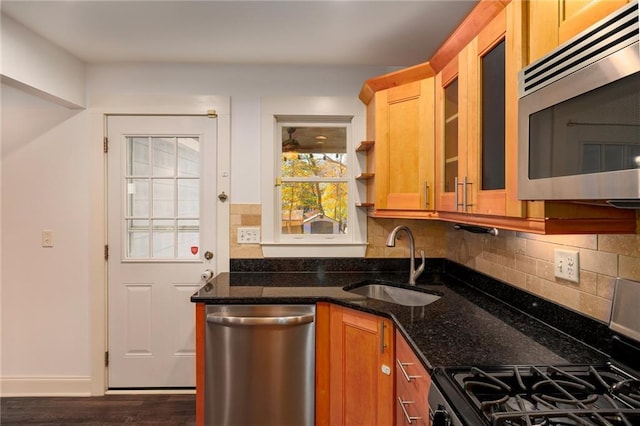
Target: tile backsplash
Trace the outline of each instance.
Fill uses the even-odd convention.
[[[379,219],[368,218],[368,245],[366,258],[400,258],[409,256],[408,244],[400,242],[394,247],[386,247],[385,242],[388,234],[397,224],[404,224],[410,227],[414,235],[417,250],[424,249],[426,257],[448,259],[601,321],[608,322],[610,314],[615,278],[619,276],[640,282],[640,235],[565,235],[547,236],[500,230],[498,237],[455,230],[453,224],[437,221],[417,220]],[[237,244],[237,228],[241,226],[260,226],[261,216],[261,204],[231,204],[230,258],[263,258],[259,244]],[[554,277],[553,257],[555,248],[564,248],[578,251],[580,259],[579,284]]]
[[[501,230],[498,237],[455,231],[451,225],[447,233],[447,258],[534,294],[604,322],[609,322],[615,280],[617,276],[640,281],[640,235],[562,235],[548,236]],[[576,283],[554,277],[554,248],[572,249],[579,252],[579,282]]]
[[[263,257],[262,250],[259,244],[239,244],[237,241],[238,228],[245,226],[261,226],[261,204],[230,204],[230,258],[242,258],[251,259]]]
[[[446,236],[447,228],[446,224],[436,221],[412,220],[378,219],[368,218],[368,240],[369,244],[366,253],[367,258],[401,258],[409,256],[408,243],[398,242],[395,247],[386,247],[386,240],[389,233],[396,225],[403,224],[409,226],[414,236],[416,250],[424,249],[426,257],[435,258],[444,258],[446,254]],[[230,209],[230,257],[247,259],[262,258],[263,254],[259,244],[237,244],[237,233],[239,227],[248,226],[261,226],[261,204],[231,204]],[[401,239],[405,236],[401,234]]]

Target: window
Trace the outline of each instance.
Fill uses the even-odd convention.
[[[364,257],[366,246],[366,212],[355,207],[360,200],[360,188],[356,184],[355,177],[367,166],[360,164],[355,155],[356,141],[364,140],[365,122],[365,107],[356,99],[311,97],[307,98],[263,98],[263,131],[262,234],[262,246],[264,257]],[[299,111],[298,115],[279,113],[292,110]]]
[[[351,127],[344,124],[335,124],[325,123],[321,125],[294,123],[279,123],[278,127],[282,136],[279,184],[279,201],[281,224],[280,233],[283,238],[289,237],[296,239],[318,235],[342,236],[348,233],[349,174],[347,147],[347,136]]]

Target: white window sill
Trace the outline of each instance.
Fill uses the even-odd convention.
[[[366,252],[367,243],[344,243],[338,244],[311,242],[304,242],[266,243],[261,243],[264,258],[273,257],[364,257]]]

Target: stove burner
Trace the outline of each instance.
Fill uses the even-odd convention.
[[[509,397],[505,404],[506,411],[513,411],[517,412],[526,411],[534,411],[536,408],[536,404],[524,398],[520,395],[515,395],[515,397]]]
[[[542,367],[534,366],[496,367],[485,371],[475,367],[454,376],[472,402],[493,425],[520,426],[600,425],[605,426],[626,425],[640,425],[640,381],[611,365],[595,367],[591,366]]]

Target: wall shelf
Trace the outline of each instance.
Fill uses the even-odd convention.
[[[371,148],[372,148],[375,143],[375,141],[361,141],[361,142],[357,148],[356,147],[356,152],[363,152],[367,151]]]
[[[374,178],[375,174],[373,173],[362,173],[356,177],[356,180],[368,180]]]

